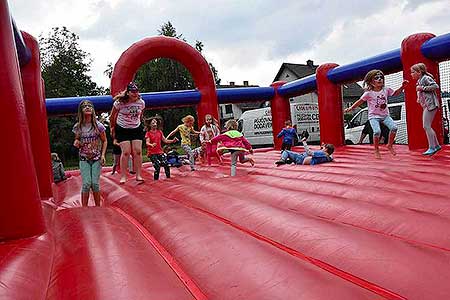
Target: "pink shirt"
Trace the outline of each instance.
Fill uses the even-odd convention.
[[[368,119],[379,118],[377,117],[383,118],[389,115],[389,111],[387,106],[388,102],[388,98],[394,94],[394,90],[391,88],[385,88],[385,86],[382,90],[377,92],[372,90],[366,91],[361,97],[362,100],[367,101],[368,109]]]
[[[116,100],[113,105],[118,111],[117,119],[116,123],[121,127],[130,129],[139,127],[141,123],[141,116],[143,111],[145,107],[145,102],[141,99],[136,100],[138,101],[133,102],[123,103]]]

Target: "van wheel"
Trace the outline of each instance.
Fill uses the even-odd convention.
[[[345,145],[354,145],[354,144],[351,140],[347,139],[346,141],[345,139]]]

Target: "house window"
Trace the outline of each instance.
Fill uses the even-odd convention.
[[[227,114],[231,114],[233,113],[232,106],[231,104],[227,104],[226,106],[225,104],[225,113]]]

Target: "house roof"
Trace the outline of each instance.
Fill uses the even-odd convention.
[[[314,65],[312,60],[308,60],[306,64],[302,64],[284,63],[281,66],[274,79],[275,82],[281,79],[280,77],[286,69],[293,73],[297,77],[291,80],[295,80],[298,79],[315,74],[318,65]],[[343,97],[346,98],[360,97],[364,91],[360,85],[356,83],[343,84],[344,91],[343,89]]]

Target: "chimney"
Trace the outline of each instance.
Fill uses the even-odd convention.
[[[314,66],[314,64],[312,60],[307,60],[306,64],[307,62],[307,66],[312,67]]]
[[[249,82],[247,81],[243,81],[243,85],[245,86],[249,86]]]
[[[230,81],[229,84],[229,86],[235,86],[235,82],[234,81]]]

